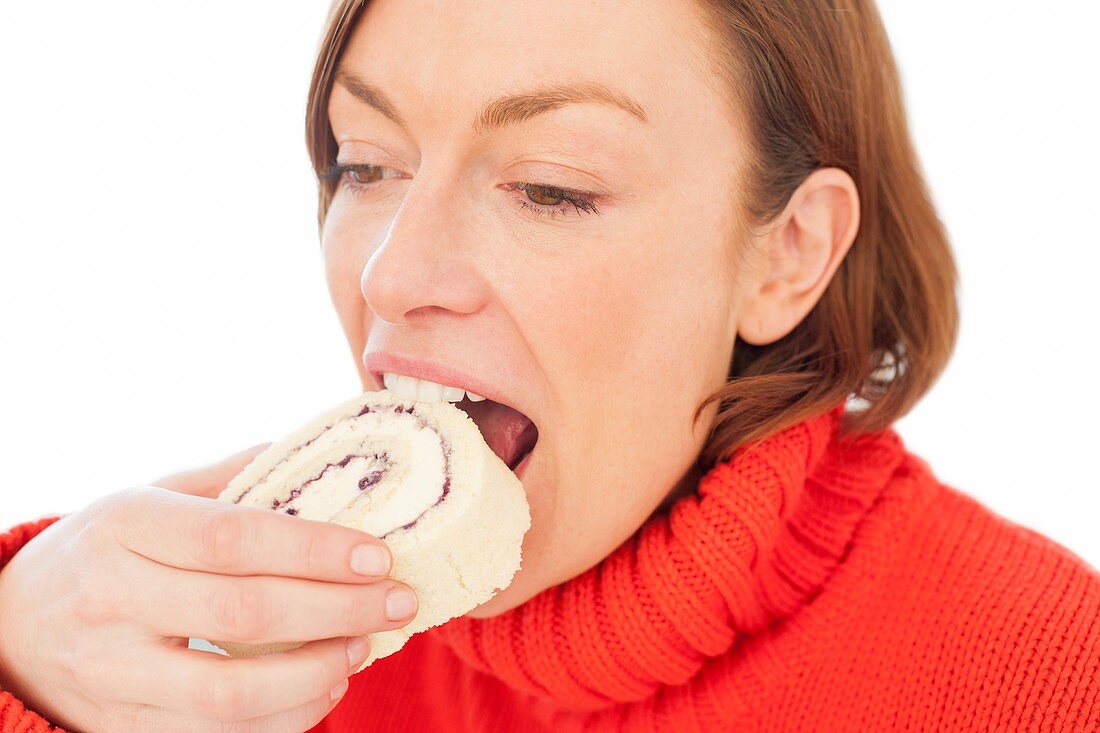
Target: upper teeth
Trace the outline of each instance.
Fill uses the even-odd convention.
[[[390,390],[398,399],[436,402],[440,401],[457,402],[462,400],[465,395],[472,401],[481,401],[486,398],[462,388],[447,386],[426,380],[395,373],[385,372],[382,377],[386,389]]]

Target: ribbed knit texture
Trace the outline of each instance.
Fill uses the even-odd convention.
[[[772,731],[1100,731],[1100,573],[1058,543],[1000,517],[965,495],[937,481],[926,463],[908,452],[893,429],[841,441],[837,428],[844,405],[783,431],[717,465],[701,479],[697,492],[650,518],[630,539],[592,569],[493,619],[461,618],[413,637],[402,650],[354,676],[344,700],[314,731]],[[37,731],[38,717],[0,693],[0,731]],[[35,533],[23,524],[0,540],[5,559]]]
[[[0,687],[0,733],[42,733],[46,731],[61,730],[34,712],[26,709],[22,702]],[[52,516],[21,524],[0,535],[0,571],[7,564],[19,549],[50,525],[59,520],[62,516]],[[5,619],[0,618],[0,634],[6,633]]]

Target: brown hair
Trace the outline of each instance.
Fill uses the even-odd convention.
[[[949,243],[929,197],[909,135],[898,74],[884,27],[872,0],[699,0],[716,42],[710,57],[730,93],[730,101],[740,103],[752,132],[752,153],[746,184],[748,220],[761,225],[780,213],[799,184],[818,167],[838,167],[851,175],[860,194],[861,221],[855,241],[814,309],[788,335],[762,347],[736,340],[727,381],[696,409],[695,419],[716,399],[719,410],[697,463],[706,465],[729,457],[735,450],[854,398],[864,408],[846,412],[840,432],[854,434],[882,429],[906,413],[935,382],[951,355],[958,331],[957,273]],[[335,0],[330,9],[310,85],[306,116],[307,145],[319,183],[318,225],[322,226],[335,186],[320,179],[337,152],[327,117],[328,98],[341,53],[366,0]]]

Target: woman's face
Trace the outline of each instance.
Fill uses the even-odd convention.
[[[715,413],[713,403],[693,426],[693,410],[726,378],[740,311],[734,261],[742,227],[736,215],[743,139],[704,56],[706,33],[693,3],[566,0],[549,5],[481,0],[373,0],[346,45],[328,110],[340,164],[360,164],[359,174],[344,173],[324,223],[322,242],[328,285],[366,391],[383,388],[363,359],[380,351],[447,366],[491,386],[536,423],[539,439],[520,475],[531,507],[532,527],[524,539],[522,567],[509,587],[468,615],[494,616],[592,567],[631,535],[666,500],[695,486],[695,463]],[[571,101],[578,91],[607,90],[635,111],[600,101]],[[491,106],[498,96],[549,92],[552,100]],[[366,85],[381,92],[377,106],[364,101]],[[561,188],[590,201],[563,200]]]

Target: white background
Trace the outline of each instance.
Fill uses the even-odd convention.
[[[0,528],[45,515],[75,511],[102,494],[222,457],[259,442],[278,439],[316,413],[360,390],[354,366],[325,289],[315,225],[315,187],[304,146],[303,113],[313,54],[328,2],[195,0],[185,4],[113,2],[4,3],[0,8],[0,419],[3,466]],[[1011,519],[1037,529],[1100,567],[1098,440],[1097,318],[1100,313],[1097,154],[1097,4],[1083,0],[1050,1],[883,0],[881,7],[902,70],[912,128],[935,199],[952,236],[961,272],[962,330],[955,355],[936,387],[897,426],[907,445],[928,461],[939,477]]]

